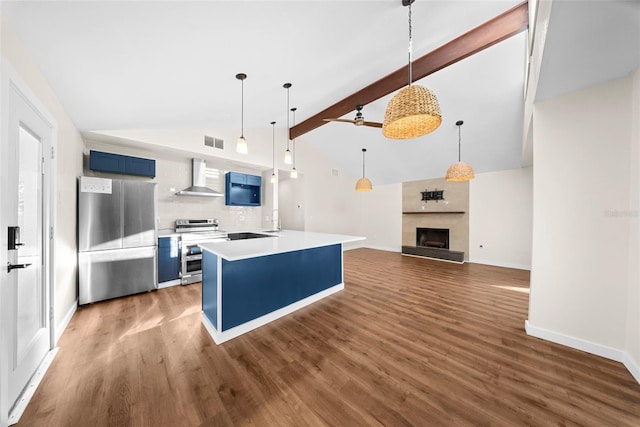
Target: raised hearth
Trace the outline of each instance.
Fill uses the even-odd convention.
[[[439,259],[458,262],[464,262],[464,252],[454,251],[446,249],[418,246],[402,246],[402,254],[409,255],[420,256]]]

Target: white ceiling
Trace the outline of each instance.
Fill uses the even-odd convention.
[[[625,76],[640,66],[640,1],[555,1],[553,5],[546,40],[541,73],[535,100],[540,101],[587,87],[593,84]]]
[[[407,56],[407,10],[399,0],[358,1],[233,1],[50,1],[42,2],[26,1],[2,2],[2,13],[21,38],[79,130],[166,129],[240,129],[240,83],[234,76],[241,71],[249,75],[245,83],[245,129],[268,129],[273,119],[282,127],[286,122],[286,93],[281,84],[292,81],[291,106],[298,107],[297,118],[299,122],[406,64]],[[299,138],[298,143],[314,145],[340,169],[356,177],[361,173],[361,148],[367,147],[367,173],[374,185],[443,176],[447,167],[457,159],[457,120],[462,119],[462,158],[481,172],[519,167],[521,159],[523,113],[522,108],[526,31],[418,82],[436,92],[444,114],[442,126],[431,134],[409,141],[385,140],[379,129],[358,127],[342,123],[330,123]],[[519,3],[511,0],[483,1],[452,1],[418,0],[413,5],[413,57],[419,57]],[[381,122],[390,95],[364,107],[365,119]]]

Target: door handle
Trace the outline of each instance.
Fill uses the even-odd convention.
[[[23,264],[15,264],[7,263],[7,271],[10,272],[14,269],[23,269],[28,267],[32,264],[31,263]]]

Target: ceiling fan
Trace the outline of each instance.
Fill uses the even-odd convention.
[[[353,120],[345,119],[334,118],[330,119],[322,119],[325,121],[331,121],[351,123],[357,126],[367,126],[371,127],[382,128],[382,123],[365,121],[363,115],[361,111],[363,109],[363,105],[356,105],[356,110],[357,112],[355,117]]]

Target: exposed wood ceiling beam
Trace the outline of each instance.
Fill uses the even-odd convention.
[[[528,28],[528,0],[520,4],[473,29],[438,48],[413,61],[412,80],[416,81],[513,36]],[[404,87],[407,85],[408,65],[399,69],[341,100],[295,126],[290,129],[290,138],[294,139],[327,123],[322,119],[329,118],[338,118],[354,110],[355,106],[360,104],[365,105]]]

